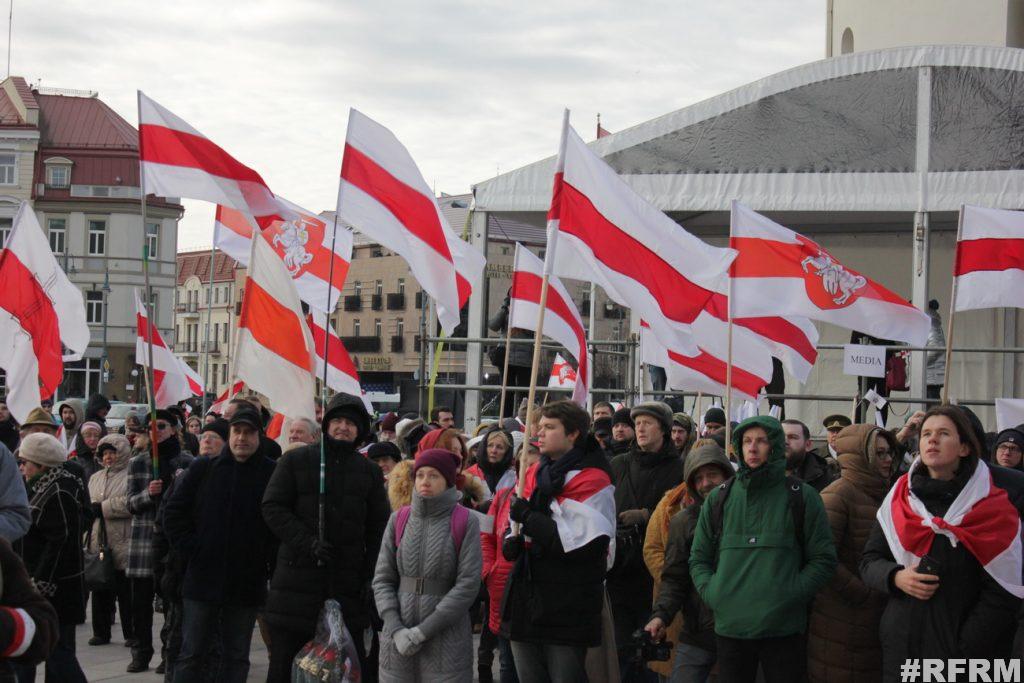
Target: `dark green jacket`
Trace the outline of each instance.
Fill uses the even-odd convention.
[[[819,589],[829,581],[838,563],[827,517],[819,494],[808,485],[802,484],[804,503],[804,548],[799,549],[785,481],[784,435],[779,422],[770,416],[757,416],[744,421],[736,428],[732,439],[735,452],[741,455],[740,469],[724,506],[722,532],[716,559],[716,545],[710,525],[710,509],[722,489],[714,489],[702,507],[690,555],[691,577],[702,599],[714,612],[716,634],[732,638],[749,639],[786,636],[806,632],[809,604]],[[750,469],[742,459],[742,436],[753,425],[766,430],[771,446],[768,462],[756,469]]]

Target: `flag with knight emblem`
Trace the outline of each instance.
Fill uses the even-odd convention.
[[[576,372],[570,364],[558,353],[555,357],[552,367],[548,385],[550,387],[571,388],[575,388],[577,376]]]
[[[930,328],[930,318],[892,291],[845,266],[815,242],[770,220],[737,202],[733,202],[730,246],[739,253],[732,265],[732,313],[735,318],[766,316],[801,316],[860,331],[879,338],[899,340],[915,346],[925,346]]]

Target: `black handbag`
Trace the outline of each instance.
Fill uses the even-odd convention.
[[[84,565],[84,582],[89,591],[111,591],[115,590],[117,572],[113,557],[108,540],[105,520],[101,513],[98,517],[100,528],[96,552],[91,550],[92,528],[91,524],[86,537],[83,551]]]

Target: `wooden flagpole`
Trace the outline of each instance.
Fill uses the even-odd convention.
[[[731,440],[731,405],[733,362],[732,358],[733,352],[733,280],[732,276],[733,266],[730,262],[728,277],[727,294],[727,364],[725,394],[725,449],[728,454]],[[733,227],[736,210],[736,200],[732,200],[731,208],[729,242],[731,246]],[[736,457],[740,459],[742,454],[736,453]]]
[[[154,479],[159,478],[159,460],[156,423],[156,413],[153,372],[153,316],[155,312],[150,310],[152,301],[152,293],[150,281],[148,242],[145,238],[146,234],[147,194],[145,184],[145,173],[143,163],[142,136],[139,135],[139,155],[141,210],[141,233],[143,237],[143,259],[144,285],[146,296],[145,306],[147,310],[147,329],[148,367],[144,367],[150,413],[150,421],[151,461]],[[141,122],[141,91],[137,91],[137,108],[139,120]]]
[[[945,371],[944,382],[941,397],[942,404],[948,404],[950,378],[955,317],[955,305],[957,293],[957,279],[954,265],[954,271],[951,288],[951,295],[949,309],[948,331],[947,333],[945,355]],[[959,214],[956,244],[956,249],[955,253],[959,253],[959,247],[962,234],[964,211],[964,206],[961,205]]]

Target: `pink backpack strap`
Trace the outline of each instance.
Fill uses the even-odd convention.
[[[396,549],[399,547],[404,533],[405,528],[411,513],[411,507],[407,505],[400,508],[397,513],[394,526],[395,536],[394,535]]]
[[[456,552],[457,558],[460,554],[462,545],[467,529],[470,511],[463,505],[457,504],[454,509],[451,518],[451,532]]]

